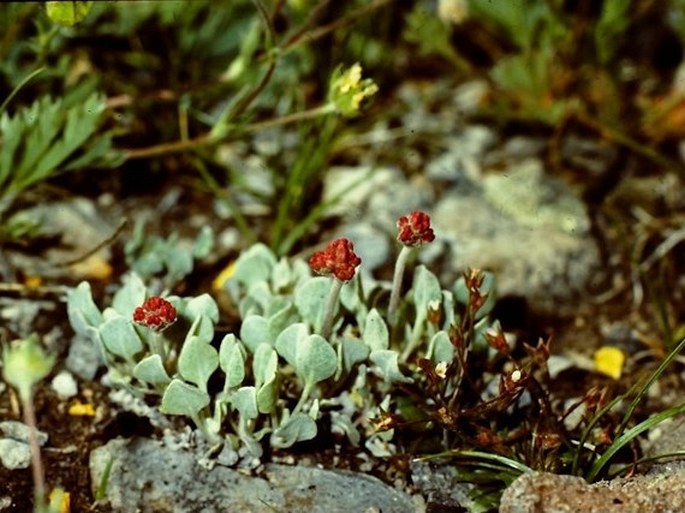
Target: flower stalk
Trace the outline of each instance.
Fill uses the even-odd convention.
[[[397,322],[398,307],[404,272],[409,255],[412,249],[431,242],[435,239],[435,235],[430,225],[430,218],[428,214],[420,211],[414,211],[408,215],[400,217],[397,222],[398,233],[397,240],[403,244],[395,264],[391,293],[388,309],[388,321],[390,325],[394,327]]]
[[[354,250],[353,242],[346,238],[339,238],[329,243],[325,249],[314,253],[309,261],[310,267],[315,273],[326,276],[331,275],[335,276],[325,307],[321,333],[322,337],[327,339],[331,336],[336,307],[342,286],[346,282],[351,280],[355,275],[357,266],[361,265],[361,260]]]

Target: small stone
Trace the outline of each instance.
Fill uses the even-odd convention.
[[[472,80],[461,85],[454,90],[453,103],[464,114],[475,114],[481,107],[483,102],[490,90],[490,86],[486,80]]]
[[[51,384],[52,388],[61,399],[68,399],[74,396],[78,393],[78,386],[72,374],[67,371],[62,371],[53,378]]]
[[[0,497],[0,511],[5,510],[11,507],[13,504],[12,498],[8,496],[2,496],[4,497]]]
[[[386,233],[377,229],[371,224],[367,222],[354,223],[356,224],[345,225],[340,228],[339,235],[349,238],[354,241],[356,253],[361,257],[363,264],[363,270],[370,272],[386,263],[390,257],[390,245]]]
[[[11,470],[29,468],[31,458],[29,445],[23,442],[7,438],[0,439],[0,460],[4,467]]]
[[[24,423],[17,421],[13,421],[8,421],[0,422],[0,431],[4,434],[5,438],[26,443],[28,443],[29,438],[30,428]],[[37,431],[37,439],[40,446],[42,446],[48,441],[48,435],[41,431]]]

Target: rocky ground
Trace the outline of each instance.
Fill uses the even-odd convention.
[[[554,335],[553,351],[561,368],[578,367],[592,374],[592,351],[608,342],[634,352],[652,327],[630,296],[618,249],[607,245],[615,235],[602,226],[605,207],[621,203],[621,189],[599,205],[587,204],[582,187],[546,169],[545,142],[532,136],[499,134],[490,127],[467,120],[486,86],[474,81],[452,91],[439,83],[427,89],[404,88],[399,95],[407,104],[403,167],[364,165],[332,168],[325,178],[324,200],[367,173],[371,173],[331,211],[332,234],[353,238],[368,270],[384,274],[392,257],[394,219],[409,210],[421,209],[431,213],[439,242],[421,254],[421,260],[440,270],[440,279],[447,283],[468,266],[487,268],[496,274],[500,303],[497,310],[506,329],[528,337]],[[273,462],[241,470],[199,457],[203,451],[192,436],[146,406],[105,388],[97,381],[101,371],[97,353],[88,342],[74,337],[65,323],[63,297],[58,290],[38,289],[22,295],[5,291],[0,304],[2,317],[13,332],[24,332],[30,327],[44,331],[49,344],[65,355],[50,386],[38,392],[37,403],[48,480],[73,494],[72,511],[91,509],[87,496],[106,481],[98,511],[264,511],[358,511],[371,512],[468,511],[473,486],[463,482],[446,461],[432,463],[381,461],[361,452],[353,457],[308,452],[274,456]],[[207,211],[182,200],[188,192],[173,186],[159,195],[115,201],[111,195],[66,200],[38,206],[52,231],[63,236],[61,245],[38,258],[18,253],[8,254],[14,267],[28,274],[46,261],[63,261],[83,253],[115,228],[127,211],[158,219],[184,219],[186,234],[205,224],[216,228],[218,252],[200,271],[209,277],[221,255],[239,249],[239,239],[217,205]],[[647,475],[592,485],[574,477],[545,474],[525,474],[504,492],[501,512],[630,511],[676,512],[682,509],[682,472],[677,465],[658,467]],[[0,511],[26,511],[31,487],[25,435],[7,422],[3,423]],[[111,247],[104,248],[90,264],[80,268],[44,269],[55,279],[74,272],[97,283],[99,272],[117,263]],[[608,157],[591,162],[595,168],[608,167],[610,156],[598,142],[571,140],[567,152],[574,157],[583,151]],[[672,179],[665,175],[654,179],[660,187],[646,190],[644,201],[678,202],[665,183]],[[380,127],[364,137],[375,140],[378,159],[394,144],[393,132]],[[677,424],[666,424],[659,434],[671,442],[659,452],[683,450]],[[16,406],[5,389],[0,406],[4,419],[17,418]],[[430,98],[449,106],[436,116],[420,111]],[[623,188],[652,187],[652,183],[626,173]],[[411,147],[427,135],[434,139],[431,151],[423,154]],[[259,147],[242,149],[243,158],[260,159]],[[268,189],[268,175],[254,176],[253,181]],[[92,404],[93,411],[79,412],[76,403]],[[663,390],[661,399],[666,403],[673,390]]]

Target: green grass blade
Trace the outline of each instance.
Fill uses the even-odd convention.
[[[587,482],[592,482],[597,478],[614,455],[622,448],[640,434],[649,429],[654,427],[665,420],[674,416],[685,412],[685,403],[680,405],[666,409],[652,416],[628,430],[616,439],[604,452],[592,467],[586,477]]]

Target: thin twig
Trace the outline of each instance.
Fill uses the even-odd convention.
[[[125,227],[128,221],[127,218],[123,218],[118,226],[112,234],[82,255],[66,261],[55,264],[51,264],[49,268],[62,267],[67,267],[85,260],[97,252],[104,247],[110,244],[118,237]]]

